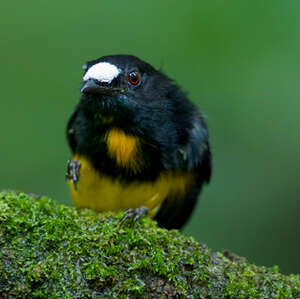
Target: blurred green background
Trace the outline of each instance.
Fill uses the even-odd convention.
[[[202,198],[185,232],[216,250],[228,249],[260,265],[279,265],[283,273],[300,272],[300,204],[299,200],[300,148],[300,98],[300,61],[300,5],[299,1],[180,1],[56,1],[14,1],[2,0],[0,6],[0,55],[1,69],[0,132],[1,136],[0,153],[0,189],[14,189],[48,195],[62,202],[72,204],[64,178],[66,162],[70,154],[65,138],[65,124],[80,96],[79,89],[82,76],[81,66],[84,62],[108,54],[131,53],[158,67],[163,66],[163,70],[183,86],[205,114],[211,131],[211,140],[214,157],[214,170],[211,183],[202,194]]]

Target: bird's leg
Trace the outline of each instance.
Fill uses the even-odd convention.
[[[70,161],[72,160],[68,160],[66,176],[66,179],[72,180],[75,191],[76,189],[77,183],[79,179],[79,172],[81,165],[82,164],[78,161],[76,160]]]
[[[137,220],[143,216],[148,214],[148,208],[145,206],[141,206],[141,207],[134,209],[131,208],[131,209],[126,210],[123,217],[121,221],[121,224],[125,222],[127,219],[131,219],[133,225]]]

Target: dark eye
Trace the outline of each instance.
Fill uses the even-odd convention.
[[[133,85],[137,85],[140,81],[141,80],[141,76],[139,72],[135,71],[133,71],[128,74],[128,79],[129,83]]]

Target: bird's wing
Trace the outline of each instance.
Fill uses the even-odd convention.
[[[208,130],[203,118],[199,116],[194,120],[190,135],[189,140],[187,144],[179,148],[177,157],[178,157],[180,168],[184,170],[195,172],[195,174],[201,173],[201,179],[206,182],[209,182],[211,175],[212,163],[211,159],[211,155],[209,141]]]
[[[211,177],[212,161],[209,142],[208,131],[205,122],[201,117],[197,117],[194,121],[194,125],[191,131],[189,141],[186,145],[180,148],[178,156],[180,168],[184,171],[191,172],[193,175],[195,180],[194,184],[183,197],[178,197],[170,196],[164,201],[155,218],[161,226],[168,228],[180,228],[184,225],[194,209],[199,194],[204,183],[208,183]]]
[[[79,105],[77,105],[74,110],[68,122],[67,127],[66,133],[67,137],[68,143],[73,153],[74,151],[75,153],[76,145],[77,145],[75,137],[75,133],[74,122],[78,114],[79,109]]]

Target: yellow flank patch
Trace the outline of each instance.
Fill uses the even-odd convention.
[[[126,210],[130,208],[135,208],[146,205],[149,209],[149,214],[153,217],[158,211],[160,206],[167,196],[172,196],[176,200],[182,198],[194,181],[192,174],[188,173],[183,173],[165,172],[154,182],[140,182],[136,181],[126,185],[122,184],[117,180],[113,180],[106,176],[101,174],[95,170],[89,160],[82,156],[74,155],[73,160],[78,160],[81,164],[79,175],[79,180],[75,190],[72,180],[68,181],[73,199],[76,206],[80,208],[89,208],[98,211],[115,211]]]
[[[115,159],[117,164],[121,167],[123,167],[134,172],[135,173],[139,172],[142,165],[142,161],[138,154],[138,152],[140,145],[138,138],[130,135],[125,134],[122,130],[116,128],[112,128],[105,136],[105,140],[107,144],[108,154],[111,158]]]

